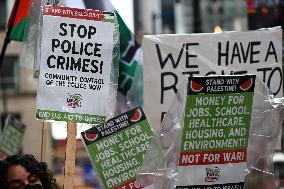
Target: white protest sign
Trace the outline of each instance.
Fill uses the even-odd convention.
[[[41,53],[39,84],[37,98],[37,118],[42,119],[89,123],[103,123],[107,110],[110,87],[110,78],[113,53],[113,43],[114,13],[104,13],[99,11],[61,7],[44,6],[43,11],[42,44],[40,49]]]
[[[255,74],[269,87],[274,95],[282,98],[282,32],[281,28],[266,29],[268,30],[245,32],[229,32],[205,34],[169,35],[154,35],[145,36],[142,44],[143,48],[144,70],[144,109],[147,114],[151,126],[157,129],[165,113],[167,112],[176,92],[184,79],[194,76],[201,75],[222,75]]]

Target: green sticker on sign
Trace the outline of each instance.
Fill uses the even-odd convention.
[[[104,124],[99,126],[96,126],[88,130],[81,133],[87,149],[105,188],[109,189],[118,188],[131,188],[135,189],[141,187],[135,186],[136,171],[141,165],[143,161],[143,157],[153,137],[153,133],[141,107],[129,111],[116,117],[111,119]]]
[[[176,188],[196,188],[204,189],[209,187],[224,188],[232,187],[243,188],[244,184],[245,170],[246,166],[248,141],[255,84],[255,75],[247,75],[245,76],[216,76],[198,77],[190,78],[188,82],[188,92],[185,110],[184,125],[182,135],[181,150],[179,158],[178,185]],[[193,172],[196,174],[191,174]]]

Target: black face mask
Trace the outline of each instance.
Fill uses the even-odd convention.
[[[43,186],[39,184],[32,185],[28,184],[23,188],[26,189],[43,189]]]

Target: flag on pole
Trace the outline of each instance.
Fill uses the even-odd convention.
[[[15,0],[14,4],[8,23],[8,31],[10,28],[10,33],[8,37],[12,40],[23,41],[27,19],[30,0]]]
[[[134,35],[129,29],[119,14],[117,12],[118,24],[119,22],[120,40],[120,51],[119,80],[119,91],[125,94],[128,92],[131,87],[132,83],[135,73],[136,67],[139,61],[139,57],[137,55],[138,51],[139,53],[140,45],[136,40]]]
[[[119,69],[118,90],[125,96],[131,87],[136,72],[136,68],[140,61],[139,58],[140,60],[139,54],[140,44],[136,41],[135,36],[127,26],[126,24],[115,8],[112,4],[110,0],[95,0],[97,1],[84,0],[84,1],[86,8],[98,9],[99,10],[114,11],[116,14],[118,19],[120,36],[120,56]]]

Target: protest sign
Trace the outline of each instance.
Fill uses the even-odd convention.
[[[113,60],[114,22],[115,22],[113,13],[91,10],[70,8],[65,7],[44,6],[43,11],[42,41],[40,50],[41,54],[39,84],[37,98],[37,118],[41,119],[96,124],[103,124],[109,104],[109,96],[111,84],[111,73]]]
[[[94,127],[86,131],[81,133],[88,152],[95,167],[100,177],[103,186],[108,189],[119,188],[140,188],[135,185],[135,178],[137,169],[139,168],[143,161],[144,154],[148,147],[149,143],[153,137],[153,133],[141,107],[138,107],[109,120],[105,124]]]
[[[25,131],[25,127],[15,116],[11,115],[9,115],[5,123],[4,128],[0,136],[0,152],[1,156],[4,156],[2,158],[6,156],[13,155],[18,153],[21,147],[24,133]]]
[[[157,129],[164,115],[168,110],[173,98],[181,84],[186,78],[199,75],[228,75],[255,74],[270,88],[272,93],[278,97],[282,97],[282,38],[282,33],[281,28],[274,28],[265,30],[245,32],[229,32],[206,34],[168,35],[150,35],[144,37],[142,45],[143,49],[144,71],[144,108],[148,115],[149,123]]]
[[[243,76],[221,76],[195,77],[189,79],[188,88],[188,94],[185,109],[184,123],[181,142],[181,148],[179,160],[177,188],[197,188],[201,189],[226,188],[243,188],[244,182],[247,157],[248,138],[249,134],[254,91],[255,76],[251,75]]]

